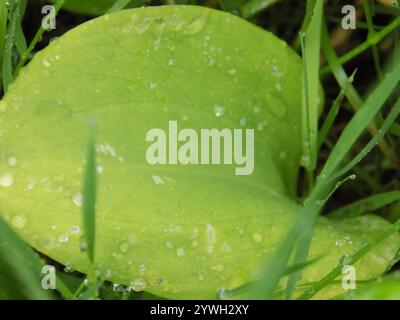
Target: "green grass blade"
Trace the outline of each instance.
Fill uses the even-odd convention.
[[[304,18],[300,31],[300,33],[306,33],[313,18],[315,6],[316,6],[317,0],[308,0],[307,2],[305,18]]]
[[[103,284],[104,284],[104,280],[98,280],[98,281],[89,287],[86,291],[79,295],[79,300],[87,300],[92,299],[97,296],[98,291]]]
[[[244,294],[248,294],[250,290],[254,288],[255,283],[254,282],[250,282],[243,285],[239,287],[234,289],[226,290],[225,289],[221,290],[217,293],[216,299],[224,299],[237,296]],[[315,258],[300,264],[289,265],[283,274],[283,276],[288,276],[294,273],[302,270],[310,266],[320,260],[323,257],[315,257]]]
[[[27,47],[26,41],[22,28],[22,19],[25,13],[26,6],[27,4],[27,0],[20,0],[18,3],[19,16],[18,19],[16,26],[15,35],[15,43],[19,54],[21,55],[26,51]]]
[[[250,298],[257,300],[268,300],[273,299],[275,291],[278,285],[280,280],[285,274],[287,264],[294,248],[301,230],[301,224],[296,224],[293,229],[286,238],[280,245],[275,252],[270,262],[264,269],[261,273],[257,281],[253,285],[251,292]]]
[[[221,9],[225,11],[234,13],[240,5],[241,5],[247,0],[218,0],[219,6],[220,4]]]
[[[369,38],[364,42],[349,52],[345,54],[338,59],[339,64],[344,64],[350,61],[370,48],[378,44],[388,35],[395,30],[399,28],[400,24],[400,16],[392,22],[379,32],[374,33],[374,35]],[[321,69],[321,75],[329,74],[333,70],[329,65]]]
[[[400,191],[392,191],[374,195],[370,197],[363,199],[342,207],[331,212],[327,216],[334,219],[341,219],[359,216],[364,214],[381,208],[395,202],[400,201]]]
[[[8,87],[12,81],[13,66],[12,65],[12,54],[13,50],[16,27],[19,17],[19,12],[14,2],[10,2],[10,22],[7,28],[7,35],[5,41],[4,51],[3,55],[2,72],[3,88],[5,93],[7,91]]]
[[[110,13],[119,11],[125,8],[132,0],[119,0],[115,2],[113,6],[109,9],[107,13]]]
[[[335,280],[341,274],[343,265],[354,265],[358,261],[371,250],[374,248],[387,238],[396,232],[398,232],[400,228],[400,220],[395,223],[396,224],[391,225],[388,229],[377,237],[374,241],[370,242],[365,245],[353,255],[347,257],[338,263],[338,266],[332,270],[322,279],[318,282],[314,284],[303,293],[299,298],[299,300],[306,300],[311,298],[317,293]]]
[[[21,56],[21,57],[14,71],[13,78],[15,79],[17,75],[18,75],[20,70],[25,64],[29,58],[30,55],[36,46],[38,42],[42,39],[43,34],[46,30],[41,26],[40,26],[29,46]],[[66,0],[57,0],[57,1],[54,7],[55,9],[55,13],[57,14],[63,5]]]
[[[70,290],[65,284],[62,279],[58,276],[57,275],[56,282],[56,288],[57,290],[63,298],[69,300],[73,300],[74,298],[74,296]]]
[[[1,262],[6,263],[9,267],[7,271],[8,278],[9,277],[15,278],[16,281],[15,286],[20,286],[24,288],[24,295],[30,299],[51,299],[52,295],[48,290],[44,290],[41,286],[41,271],[44,264],[37,254],[21,240],[0,216],[0,233],[1,237],[0,246],[0,254]]]
[[[0,0],[0,61],[2,64],[3,60],[4,48],[7,31],[7,24],[8,10],[7,1],[5,0]],[[1,73],[0,77],[2,77]]]
[[[240,12],[241,16],[247,19],[248,19],[260,13],[264,10],[278,2],[278,0],[250,0],[243,4],[240,8]]]
[[[334,101],[330,109],[321,129],[318,135],[317,150],[317,154],[318,154],[334,123],[338,114],[340,106],[341,106],[346,95],[349,85],[351,85],[354,79],[354,78],[356,71],[355,71],[349,79],[349,81],[347,85],[342,89],[340,91],[338,95]]]
[[[356,157],[351,160],[343,169],[334,174],[334,177],[339,177],[345,174],[349,171],[365,157],[379,142],[389,130],[392,125],[399,115],[400,113],[400,98],[391,110],[389,114],[382,125],[382,126],[377,133],[363,149],[358,153]]]
[[[323,179],[321,183],[317,184],[307,201],[305,206],[306,214],[310,216],[303,222],[299,238],[299,242],[295,257],[295,263],[299,263],[306,261],[311,243],[314,229],[315,220],[318,214],[318,210],[312,211],[313,205],[317,205],[316,202],[319,197],[324,194],[331,184],[335,182],[340,177],[356,165],[383,137],[389,129],[391,125],[400,113],[400,98],[392,109],[381,128],[362,151],[343,169],[338,172],[339,173],[326,171],[327,180]],[[291,294],[300,275],[298,272],[289,278],[287,290],[288,290],[287,297],[290,298]],[[350,122],[345,129],[345,132],[350,127],[355,125],[353,121],[357,114]],[[374,91],[379,93],[382,87],[381,87]],[[347,153],[343,154],[344,159]],[[383,88],[385,88],[385,84],[383,82]],[[341,161],[337,162],[339,166]],[[341,142],[340,137],[338,144]],[[306,208],[310,205],[310,209]],[[336,170],[337,166],[333,168]],[[323,176],[324,172],[320,175]],[[327,162],[328,163],[330,158],[329,158]],[[331,156],[334,151],[332,151]],[[352,144],[350,146],[351,149]]]
[[[82,197],[83,201],[82,206],[82,213],[84,230],[84,234],[88,255],[91,262],[94,263],[95,257],[95,247],[96,217],[96,160],[95,139],[94,126],[91,126],[91,128],[88,145],[87,147],[86,164],[83,183]]]
[[[378,87],[369,97],[363,106],[355,115],[346,127],[343,132],[334,148],[321,173],[322,178],[332,175],[348,153],[356,141],[362,134],[371,122],[372,123],[374,118],[397,85],[400,80],[400,63],[398,63],[391,72],[389,72]]]
[[[322,33],[322,47],[328,62],[338,83],[342,89],[345,88],[350,81],[338,59],[336,54],[330,42],[328,31],[325,23],[324,22]],[[351,83],[346,91],[346,96],[355,111],[360,110],[363,105],[363,102],[360,96]],[[385,140],[382,140],[379,145],[380,149],[387,159],[388,159],[396,166],[398,166],[398,161],[395,153],[388,145]],[[368,130],[372,136],[376,134],[377,130],[375,123],[370,123],[368,126]]]
[[[376,34],[376,32],[374,24],[372,15],[371,0],[365,0],[363,1],[364,13],[367,21],[368,31],[368,38],[370,38]],[[380,78],[382,78],[383,73],[381,67],[381,63],[378,48],[375,44],[373,45],[372,46],[372,50],[375,67],[377,73]]]
[[[302,44],[303,54],[303,73],[304,77],[303,84],[302,126],[303,142],[303,153],[302,164],[311,174],[315,170],[317,159],[317,147],[318,125],[320,97],[319,94],[319,78],[320,56],[321,47],[320,46],[323,6],[323,1],[308,0],[306,19],[311,19],[304,25],[306,29],[301,31],[300,36]]]
[[[319,107],[320,102],[319,91],[320,86],[319,79],[320,56],[321,48],[320,44],[322,23],[323,7],[323,2],[319,1],[309,0],[307,4],[307,10],[304,24],[303,25],[304,30],[300,31],[303,53],[303,72],[304,76],[303,85],[302,126],[303,142],[303,151],[302,164],[306,169],[308,173],[310,188],[313,184],[313,173],[316,167],[317,161],[318,137]],[[309,232],[312,236],[313,227],[313,223],[303,225],[311,229],[306,232],[302,232],[300,236],[298,251],[300,255],[299,259],[295,260],[295,263],[303,263],[306,259],[309,245],[306,239],[302,239],[305,234],[307,239]],[[289,277],[287,289],[287,297],[289,300],[296,284],[301,272],[296,272]]]

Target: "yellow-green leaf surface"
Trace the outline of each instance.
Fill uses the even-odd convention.
[[[219,288],[235,288],[251,280],[257,268],[263,265],[290,228],[298,211],[294,196],[302,144],[300,130],[301,86],[301,60],[283,41],[243,20],[229,14],[199,7],[170,6],[128,10],[98,18],[73,29],[34,57],[10,88],[0,105],[0,211],[29,244],[58,261],[82,272],[89,272],[90,266],[86,253],[80,252],[79,240],[82,235],[80,194],[88,132],[88,119],[97,119],[98,192],[95,259],[97,274],[107,279],[167,298],[213,298]],[[235,176],[236,165],[149,165],[146,160],[146,133],[153,128],[167,129],[171,120],[177,121],[179,128],[255,129],[255,166],[252,176]],[[369,216],[341,222],[331,222],[321,217],[310,255],[324,257],[305,271],[303,283],[313,282],[329,272],[343,254],[351,253],[389,225],[384,219]],[[367,279],[383,273],[397,252],[400,240],[394,235],[359,262],[358,276]]]
[[[344,295],[337,297],[337,299],[342,300],[400,300],[400,275],[399,271],[379,279],[373,282],[362,283],[358,285],[356,289],[349,292]]]

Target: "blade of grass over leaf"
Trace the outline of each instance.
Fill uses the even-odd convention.
[[[2,71],[3,89],[5,93],[9,86],[12,81],[12,74],[13,70],[12,61],[12,57],[16,28],[19,18],[19,9],[18,11],[19,6],[14,3],[16,2],[10,2],[10,21],[7,28],[7,36],[5,41],[2,66]]]
[[[260,13],[264,10],[278,2],[278,0],[250,0],[243,4],[240,8],[240,13],[244,18],[248,19]]]
[[[312,178],[316,165],[317,159],[317,146],[318,124],[319,112],[318,110],[320,102],[319,91],[319,85],[320,45],[323,7],[323,1],[308,0],[306,19],[310,21],[304,25],[305,29],[300,31],[300,36],[302,45],[303,57],[303,94],[302,117],[303,151],[302,164],[307,170]]]
[[[244,294],[248,294],[250,290],[254,288],[255,283],[254,282],[250,282],[243,285],[237,288],[233,289],[226,290],[224,289],[220,290],[217,292],[216,299],[224,299],[237,296]],[[284,276],[288,276],[309,266],[310,266],[320,260],[323,257],[319,256],[321,257],[316,257],[304,263],[293,265],[291,265],[287,266],[286,270],[283,275]]]
[[[26,51],[27,47],[26,41],[22,28],[22,19],[25,13],[26,6],[27,4],[27,0],[21,0],[19,1],[18,2],[18,8],[19,14],[18,19],[16,24],[15,35],[15,44],[19,54],[21,55]]]
[[[319,213],[321,197],[326,197],[331,184],[342,175],[348,171],[366,155],[377,143],[382,138],[398,115],[400,111],[400,103],[396,105],[391,111],[384,124],[368,145],[342,170],[338,173],[335,172],[355,142],[361,135],[374,116],[386,100],[400,79],[400,63],[394,70],[387,75],[379,87],[374,91],[361,109],[356,114],[346,127],[338,142],[329,157],[320,176],[321,178],[306,201],[304,206],[305,216],[300,218],[293,231],[294,233],[297,225],[301,225],[299,232],[299,240],[294,263],[300,263],[306,260],[311,241],[314,228],[315,220]],[[287,290],[287,297],[290,298],[291,294],[300,275],[295,273],[289,280]],[[286,241],[291,244],[288,237]],[[285,252],[285,257],[287,256],[287,252]],[[293,244],[292,249],[295,249]]]
[[[3,65],[3,61],[4,47],[7,31],[7,24],[8,10],[7,1],[5,0],[0,0],[0,61]],[[2,77],[1,73],[0,77]]]
[[[319,182],[305,202],[304,211],[304,216],[301,216],[291,232],[278,250],[271,264],[265,270],[264,275],[258,283],[259,288],[256,291],[255,298],[272,298],[275,289],[283,273],[285,267],[292,252],[296,245],[296,241],[300,236],[299,247],[297,250],[295,263],[301,263],[306,259],[311,241],[315,219],[318,215],[319,211],[319,204],[321,197],[328,194],[332,180],[324,178]],[[385,78],[378,88],[374,91],[360,110],[352,119],[339,139],[330,156],[321,174],[321,177],[331,177],[337,168],[341,163],[355,142],[361,135],[396,86],[400,78],[400,63]],[[288,288],[288,296],[290,296],[290,291],[297,281],[295,278]],[[395,113],[391,113],[387,120],[386,124],[391,123]],[[378,135],[375,139],[379,141],[382,137]]]
[[[14,286],[22,286],[24,289],[24,293],[28,299],[51,299],[52,297],[51,293],[41,287],[41,271],[44,264],[37,254],[21,240],[0,216],[0,233],[1,237],[0,248],[0,253],[1,261],[5,261],[9,267],[8,276],[15,277],[16,281]]]
[[[321,33],[323,9],[323,1],[308,0],[306,15],[300,34],[303,56],[303,76],[304,74],[303,87],[302,120],[303,148],[302,165],[305,167],[308,174],[308,185],[311,191],[313,185],[314,177],[314,172],[317,162],[319,106],[320,102],[319,93],[319,75],[321,43]],[[293,290],[297,281],[300,276],[300,272],[296,272],[289,277],[286,298],[290,299]],[[304,233],[300,233],[299,246],[302,244],[302,238]],[[313,223],[304,225],[313,229]],[[307,254],[305,252],[300,255],[306,259]],[[300,260],[296,262],[305,262]]]
[[[365,245],[353,255],[343,257],[336,267],[330,272],[322,279],[318,282],[314,284],[305,291],[298,299],[301,300],[306,300],[311,298],[320,291],[335,280],[342,273],[342,269],[344,265],[353,265],[369,252],[383,241],[396,232],[398,232],[400,228],[400,220],[399,220],[376,238],[375,240],[370,242]]]
[[[43,34],[46,30],[41,25],[37,32],[36,33],[29,46],[21,56],[21,57],[16,67],[13,76],[14,80],[18,74],[20,70],[25,64],[29,58],[30,55],[36,46],[38,42],[42,39]],[[57,14],[63,5],[65,1],[66,0],[57,0],[57,1],[54,7],[55,9],[56,14]]]
[[[370,197],[363,199],[342,207],[331,212],[327,216],[334,219],[341,219],[359,216],[366,213],[376,210],[393,203],[400,201],[400,191],[392,191],[374,195]]]
[[[344,181],[349,180],[347,178],[342,182],[336,183],[336,187],[328,195],[322,203],[320,199],[327,191],[330,185],[336,181],[341,176],[350,170],[365,157],[386,133],[389,129],[391,125],[400,113],[400,98],[388,115],[381,128],[362,151],[343,169],[338,172],[322,171],[327,173],[321,173],[321,177],[330,177],[328,178],[322,178],[305,202],[305,210],[306,218],[300,217],[299,219],[302,224],[302,228],[299,236],[298,247],[296,248],[295,263],[301,263],[306,261],[311,243],[314,227],[316,217],[318,216],[319,210],[323,204]],[[289,278],[287,290],[287,298],[290,298],[300,274],[296,273]],[[354,123],[362,127],[357,121],[357,115],[368,107],[368,100],[365,106],[353,118],[347,126],[345,131],[354,126]],[[341,143],[344,132],[340,138],[336,146],[332,152],[327,162],[328,163],[330,158],[334,155],[335,148]],[[379,87],[373,94],[380,94]],[[341,161],[340,160],[334,170],[336,170]],[[353,179],[353,175],[348,178]],[[346,154],[342,155],[344,159]],[[305,222],[301,222],[302,218]]]
[[[268,263],[262,272],[257,280],[252,286],[250,294],[250,299],[261,300],[269,300],[273,299],[275,292],[281,278],[285,275],[286,267],[294,247],[295,247],[301,228],[300,224],[296,224],[293,229],[286,238],[280,245],[275,252],[272,258],[270,263]]]
[[[83,201],[82,206],[82,213],[84,230],[84,234],[88,255],[91,262],[94,263],[95,255],[95,243],[96,221],[96,161],[95,138],[95,128],[94,124],[90,124],[89,139],[87,147],[86,164],[83,183],[82,197]]]

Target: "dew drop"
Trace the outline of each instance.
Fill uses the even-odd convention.
[[[44,59],[42,61],[43,66],[46,68],[50,67],[51,65],[51,64],[48,60]]]
[[[247,124],[247,119],[244,117],[243,117],[239,120],[239,124],[241,127],[245,127]]]
[[[185,255],[185,249],[183,248],[177,248],[176,253],[178,257],[184,257]]]
[[[253,235],[252,233],[252,238],[255,243],[259,244],[263,241],[263,237],[262,235],[258,233],[254,233]]]
[[[138,292],[144,291],[145,290],[147,286],[147,282],[145,280],[141,279],[137,279],[137,280],[131,282],[130,284],[130,288],[135,291]]]
[[[7,161],[8,165],[11,167],[15,167],[17,165],[17,161],[16,157],[12,156],[8,158]]]
[[[68,234],[64,233],[60,233],[58,239],[59,242],[64,243],[68,242],[69,238]]]
[[[73,196],[73,201],[74,205],[78,207],[82,207],[82,194],[80,193],[78,193]]]
[[[135,235],[136,234],[130,233],[127,238],[129,243],[131,244],[135,244],[137,241],[137,236]]]
[[[223,264],[219,264],[217,265],[216,265],[210,268],[214,271],[221,272],[224,270],[224,266]]]
[[[70,233],[75,234],[79,233],[80,231],[80,227],[78,226],[71,226],[70,229]]]
[[[226,299],[229,295],[226,289],[225,288],[221,288],[217,290],[216,298],[217,300],[221,300]]]
[[[14,180],[13,176],[9,173],[4,173],[0,178],[0,187],[4,187],[4,188],[12,186],[14,182]]]
[[[216,232],[214,228],[211,224],[207,224],[206,227],[207,245],[207,251],[208,253],[212,253],[214,248],[214,246],[217,240],[216,236]]]
[[[65,263],[64,272],[69,273],[74,271],[74,270],[70,262],[67,262]]]
[[[79,248],[81,252],[85,252],[87,249],[87,244],[85,238],[82,236],[79,240]]]
[[[214,58],[209,58],[208,61],[208,65],[211,66],[215,65],[216,62]]]
[[[20,215],[15,215],[12,219],[12,225],[17,228],[19,229],[23,229],[26,225],[27,222],[25,217]]]
[[[128,252],[129,248],[129,247],[128,243],[121,243],[119,247],[119,250],[124,253]]]
[[[106,277],[110,277],[112,274],[112,270],[108,269],[105,274]]]
[[[153,182],[157,185],[160,186],[162,186],[164,183],[163,179],[159,176],[155,175],[152,175]]]
[[[147,270],[146,267],[145,263],[140,263],[138,268],[139,272],[139,274],[145,274]]]
[[[225,107],[221,105],[216,104],[213,108],[215,116],[218,117],[222,117],[225,113]]]
[[[263,122],[259,122],[257,125],[257,130],[259,131],[263,131],[267,125],[267,122],[265,121],[261,121]]]

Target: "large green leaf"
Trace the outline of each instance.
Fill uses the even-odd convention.
[[[26,221],[14,225],[22,237],[39,251],[82,272],[88,272],[91,268],[86,254],[80,251],[80,196],[89,119],[95,118],[97,123],[98,196],[95,257],[97,273],[110,280],[168,298],[212,298],[219,288],[234,288],[248,282],[289,230],[298,210],[294,198],[301,148],[300,120],[302,67],[300,59],[283,41],[241,19],[226,13],[198,7],[169,6],[129,10],[98,18],[72,30],[38,54],[20,74],[0,104],[0,208],[9,221]],[[231,128],[255,128],[255,167],[252,176],[235,176],[235,165],[151,165],[146,162],[146,133],[153,128],[167,129],[170,120],[177,120],[179,128]],[[343,222],[333,222],[320,218],[310,256],[324,256],[304,272],[303,283],[315,281],[330,271],[344,254],[352,253],[389,224],[384,220],[371,215]],[[358,266],[358,277],[366,279],[373,278],[384,272],[394,257],[400,242],[396,234],[362,259]],[[338,293],[325,291],[320,296],[329,297]]]

